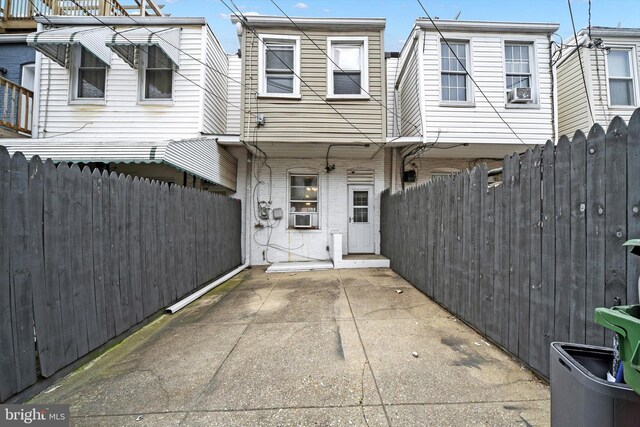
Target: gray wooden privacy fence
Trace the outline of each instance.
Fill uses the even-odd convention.
[[[98,171],[61,164],[57,166],[50,160],[43,162],[35,156],[28,162],[20,152],[10,157],[5,148],[0,146],[0,402],[38,381],[39,374],[46,378],[210,280],[241,264],[240,201],[206,192]]]
[[[391,267],[421,290],[542,375],[549,376],[549,346],[552,340],[610,346],[611,342],[603,327],[592,322],[595,307],[638,303],[637,281],[640,271],[638,259],[621,246],[627,238],[640,238],[640,110],[636,110],[627,126],[618,116],[611,122],[606,133],[599,124],[594,125],[586,139],[582,132],[576,132],[571,142],[563,135],[556,146],[549,140],[542,151],[540,147],[504,158],[502,183],[489,187],[486,167],[482,166],[396,194],[382,193],[381,252],[391,259]]]

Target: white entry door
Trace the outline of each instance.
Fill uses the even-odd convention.
[[[367,185],[348,185],[349,190],[348,233],[348,253],[374,253],[373,202],[373,186]]]

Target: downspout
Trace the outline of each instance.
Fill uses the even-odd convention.
[[[555,143],[557,141],[558,129],[558,120],[557,113],[558,109],[557,96],[557,88],[556,81],[557,77],[556,70],[556,66],[553,62],[553,46],[551,38],[552,34],[548,34],[549,49],[551,84],[551,91],[552,103],[551,101],[552,115],[551,121],[552,127],[552,136],[551,140]]]
[[[39,136],[40,103],[41,78],[42,76],[42,54],[38,51],[36,51],[34,78],[34,94],[31,119],[32,121],[31,127],[32,131],[32,138],[38,138]],[[42,31],[43,25],[38,22],[37,27],[38,32]]]

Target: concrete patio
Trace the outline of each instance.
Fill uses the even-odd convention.
[[[339,270],[266,274],[263,269],[248,269],[175,315],[164,315],[100,357],[33,398],[32,403],[70,403],[73,425],[102,426],[234,426],[302,426],[549,425],[549,389],[528,371],[388,269]]]

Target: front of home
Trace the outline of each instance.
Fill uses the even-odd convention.
[[[386,131],[384,50],[383,41],[385,19],[316,19],[249,16],[245,18],[233,18],[234,23],[241,26],[242,76],[242,113],[240,135],[242,148],[230,149],[238,159],[238,187],[245,187],[244,201],[249,211],[245,224],[251,264],[330,259],[337,250],[345,254],[380,254],[379,195],[385,187],[384,146]]]

